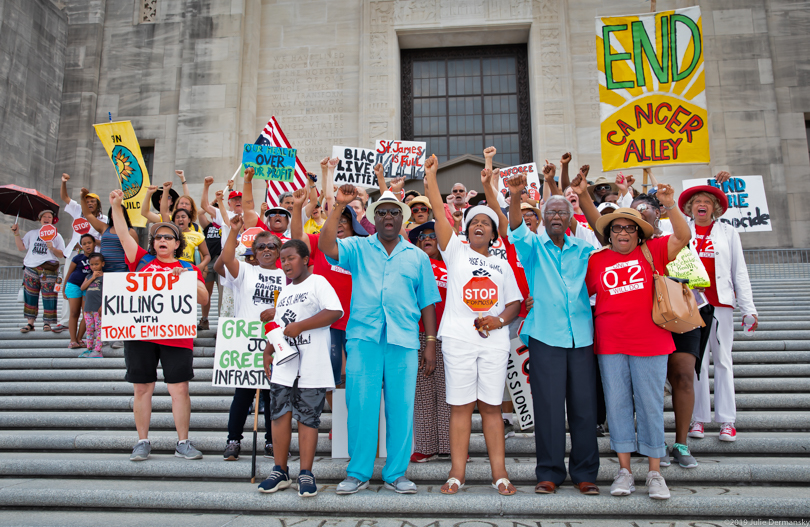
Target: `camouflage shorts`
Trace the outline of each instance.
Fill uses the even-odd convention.
[[[293,387],[289,387],[272,383],[270,388],[271,402],[270,419],[274,420],[278,419],[288,412],[292,412],[292,417],[300,424],[317,429],[320,424],[320,417],[325,401],[326,388],[299,388],[296,381]]]

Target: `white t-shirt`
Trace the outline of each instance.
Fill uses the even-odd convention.
[[[58,261],[58,259],[51,250],[47,248],[46,242],[39,238],[39,228],[28,232],[22,238],[23,243],[27,250],[27,253],[24,259],[24,266],[34,268],[39,266],[46,262],[53,261]],[[64,252],[65,246],[63,239],[59,233],[52,241],[54,248]]]
[[[475,329],[474,322],[478,315],[471,310],[464,301],[464,287],[474,277],[488,277],[496,286],[498,294],[498,302],[486,312],[480,313],[484,316],[499,316],[509,303],[523,299],[512,270],[507,260],[491,255],[486,257],[472,250],[468,244],[464,244],[457,235],[453,235],[446,248],[441,253],[447,268],[448,281],[445,307],[438,334],[439,337],[448,337],[505,351],[510,349],[509,331],[508,326],[495,330],[490,330],[488,338],[482,338]]]
[[[295,339],[287,338],[288,343],[300,351],[298,360],[293,359],[282,365],[272,367],[271,383],[287,386],[292,386],[300,372],[298,383],[299,388],[335,388],[330,358],[331,338],[330,327],[326,326],[302,333]],[[343,312],[339,299],[333,288],[323,276],[312,274],[300,284],[287,284],[280,294],[276,309],[275,321],[281,328],[290,323],[307,319],[324,310],[331,310]]]
[[[240,261],[238,261],[239,267],[238,275],[234,277],[229,272],[225,265],[226,285],[233,290],[234,302],[234,317],[252,320],[259,320],[262,312],[273,307],[274,303],[273,291],[281,291],[285,287],[286,277],[281,269],[269,270]]]
[[[65,207],[65,212],[72,216],[74,220],[84,217],[79,203],[72,199]],[[66,246],[65,254],[71,253],[80,241],[82,235],[78,233],[74,230],[72,236]],[[97,240],[101,240],[101,234],[91,225],[88,234],[92,235]],[[105,223],[108,221],[108,217],[101,213],[97,218]]]
[[[230,220],[237,214],[232,211],[226,211],[228,217],[228,221],[224,221],[219,208],[215,206],[216,212],[215,223],[221,226],[221,247],[224,248],[228,238],[230,230]]]
[[[670,235],[674,233],[674,230],[671,223],[671,220],[667,218],[660,218],[659,221],[659,227],[662,232],[662,236]]]

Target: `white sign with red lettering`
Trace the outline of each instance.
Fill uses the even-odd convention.
[[[514,413],[521,431],[534,426],[533,400],[530,384],[530,365],[528,348],[519,337],[511,340],[511,348],[507,368],[507,385],[514,408]]]
[[[74,231],[79,234],[82,235],[89,233],[91,225],[87,219],[83,218],[78,218],[73,221],[72,227]]]
[[[498,303],[499,295],[499,287],[488,277],[473,276],[462,288],[463,300],[466,305],[475,313],[484,313],[488,311]]]
[[[184,339],[197,337],[196,307],[197,301],[197,272],[186,271],[177,276],[170,272],[145,272],[105,273],[103,277],[103,299],[101,308],[102,320],[102,341]]]
[[[51,241],[55,238],[57,234],[57,230],[54,226],[50,224],[46,224],[41,227],[38,234],[39,238],[46,242]]]
[[[508,189],[505,184],[506,179],[522,174],[527,176],[527,189],[530,199],[539,200],[541,196],[541,182],[536,163],[528,163],[528,164],[512,166],[500,169],[498,183],[498,189],[506,199]]]
[[[407,179],[423,179],[426,153],[426,142],[410,141],[377,140],[375,144],[376,163],[381,163],[384,169],[384,176],[388,178],[403,177]]]

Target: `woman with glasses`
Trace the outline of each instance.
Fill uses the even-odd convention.
[[[477,403],[482,422],[493,479],[492,485],[501,495],[512,495],[517,491],[509,480],[505,465],[505,442],[501,406],[510,346],[508,324],[519,314],[522,297],[513,272],[507,261],[490,254],[490,248],[498,238],[498,215],[487,206],[477,206],[467,209],[463,222],[467,243],[463,243],[446,217],[438,217],[434,225],[439,249],[448,271],[447,295],[444,314],[438,335],[442,340],[445,369],[447,403],[451,406],[450,431],[451,468],[448,480],[440,489],[443,494],[456,494],[464,484],[473,410]],[[442,200],[436,179],[438,160],[433,156],[426,161],[425,184],[426,192],[434,209],[441,206]]]
[[[419,226],[424,224],[432,219],[432,209],[428,198],[423,196],[419,196],[412,199],[408,205],[411,210],[411,217],[404,227],[406,232]]]
[[[628,495],[636,490],[630,463],[631,453],[637,451],[648,458],[649,470],[646,480],[649,496],[656,499],[668,499],[670,494],[660,470],[660,460],[665,454],[663,410],[663,396],[668,357],[675,348],[671,333],[654,324],[651,316],[654,285],[650,257],[658,274],[666,274],[666,267],[689,242],[690,233],[685,219],[676,208],[673,189],[667,185],[659,185],[658,196],[664,207],[671,211],[674,235],[654,238],[654,229],[636,209],[623,208],[601,217],[591,200],[581,199],[581,205],[594,230],[608,246],[590,256],[586,279],[589,295],[596,294],[595,319],[595,351],[598,356],[607,409],[611,448],[618,453],[620,470],[611,487],[611,494],[615,496]],[[582,199],[587,190],[587,183],[580,175],[571,184]],[[634,407],[638,425],[634,424]]]

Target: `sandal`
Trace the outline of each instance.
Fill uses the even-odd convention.
[[[68,346],[68,349],[79,349],[85,347],[87,347],[80,344],[82,343],[70,342]]]
[[[48,324],[44,324],[43,327],[43,331],[48,332],[52,331],[51,330],[51,326]]]
[[[492,483],[492,487],[497,490],[500,495],[508,496],[516,493],[516,489],[507,478],[501,478],[494,483]],[[502,483],[506,489],[502,492],[499,487]],[[512,487],[512,491],[509,490],[510,486]]]
[[[464,486],[464,483],[460,482],[456,477],[450,477],[445,483],[448,487],[446,491],[443,486],[440,490],[441,493],[450,495],[458,493]],[[454,492],[452,489],[453,485],[456,485],[456,489]]]
[[[23,333],[27,333],[35,330],[35,329],[34,325],[29,323],[30,324],[28,324],[20,329],[20,332]]]

